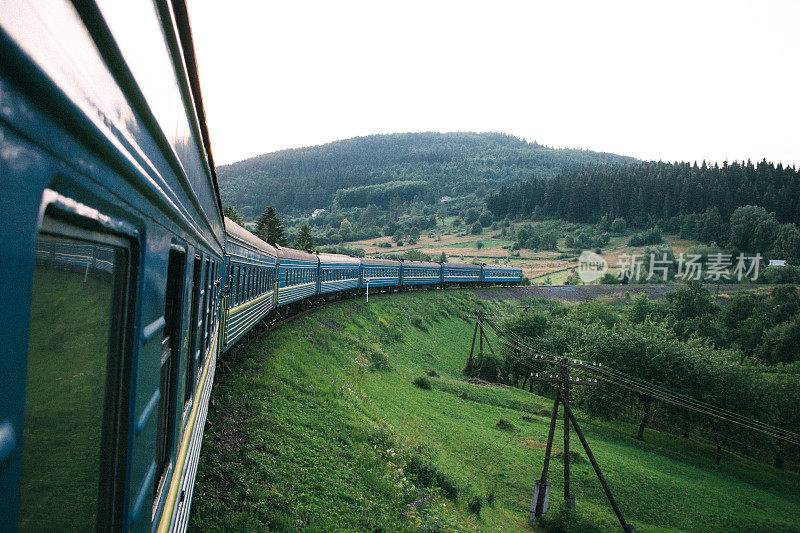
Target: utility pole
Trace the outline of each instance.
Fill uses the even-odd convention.
[[[559,405],[563,403],[564,411],[564,448],[563,452],[564,466],[564,499],[567,506],[570,510],[575,509],[575,497],[570,492],[570,486],[569,427],[571,423],[575,430],[590,462],[613,509],[625,533],[636,533],[635,528],[626,522],[575,417],[569,405],[569,391],[570,383],[577,385],[596,385],[598,380],[584,379],[572,379],[569,374],[571,367],[580,368],[586,366],[603,366],[600,364],[584,365],[583,361],[571,360],[563,358],[557,361],[543,359],[541,363],[559,365],[559,371],[557,376],[539,377],[531,377],[531,381],[540,381],[556,384],[556,393],[550,423],[548,437],[542,471],[540,479],[535,481],[528,522],[533,523],[535,518],[540,518],[546,516],[549,500],[549,490],[550,484],[547,479],[555,428],[558,416]]]
[[[480,331],[479,348],[479,353],[483,355],[483,340],[485,339],[490,352],[494,355],[494,353],[488,338],[484,332],[483,323],[484,317],[492,317],[495,315],[478,310],[473,315],[476,319],[470,352],[464,372],[468,372],[472,369],[473,363],[473,357],[475,345],[475,341]]]

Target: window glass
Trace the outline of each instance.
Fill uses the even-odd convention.
[[[104,418],[115,416],[106,395],[108,378],[115,375],[114,363],[119,364],[122,306],[127,275],[128,252],[126,247],[41,234],[37,241],[32,287],[21,481],[20,531],[96,530],[98,522],[98,509],[102,507],[101,497],[111,489],[101,489],[112,475],[108,472],[101,476]]]

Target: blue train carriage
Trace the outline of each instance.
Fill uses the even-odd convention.
[[[316,254],[284,247],[276,245],[278,260],[278,286],[277,303],[278,307],[286,306],[317,295],[317,283],[319,271],[319,260]]]
[[[82,2],[21,0],[0,11],[0,171],[2,177],[0,249],[0,431],[0,531],[114,530],[161,531],[185,529],[217,352],[224,243],[223,219],[204,118],[186,9],[182,2]]]
[[[368,287],[370,291],[391,291],[400,287],[400,277],[401,261],[372,258],[360,258],[361,270],[361,289],[365,289]]]
[[[324,253],[317,254],[319,262],[319,276],[317,293],[320,295],[330,295],[333,293],[347,294],[358,289],[360,278],[360,271],[361,263],[359,259],[344,255]]]
[[[490,285],[499,284],[505,286],[517,285],[521,282],[523,274],[522,269],[518,267],[495,265],[485,265],[483,268],[483,282]]]
[[[418,261],[406,261],[402,261],[401,286],[405,288],[426,286],[431,287],[442,283],[442,265],[438,263]]]
[[[447,262],[441,264],[442,270],[442,281],[445,286],[466,286],[470,284],[482,282],[482,269],[481,265],[475,264]]]
[[[276,294],[278,250],[226,217],[225,217],[227,273],[225,308],[223,310],[223,350],[227,350],[255,325],[261,321],[275,309],[277,302]]]

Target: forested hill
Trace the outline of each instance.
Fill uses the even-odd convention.
[[[459,196],[483,189],[489,190],[535,177],[548,177],[557,174],[560,169],[575,165],[631,162],[632,158],[577,149],[554,149],[499,133],[436,133],[431,132],[367,136],[338,141],[319,146],[278,151],[217,168],[223,202],[235,206],[245,218],[253,218],[271,203],[281,212],[290,213],[307,212],[316,208],[327,208],[336,196],[343,207],[365,207],[367,203],[382,204],[397,195],[402,202],[418,199],[432,203],[440,196]],[[397,182],[388,187],[378,186],[389,182]]]
[[[663,228],[679,227],[687,216],[713,212],[713,216],[728,220],[737,208],[748,205],[757,206],[773,214],[777,222],[800,224],[800,170],[763,161],[755,165],[749,161],[745,163],[704,164],[646,162],[624,165],[589,165],[579,168],[566,168],[552,179],[544,180],[535,177],[509,186],[504,186],[487,198],[487,206],[495,217],[514,216],[531,216],[554,217],[580,222],[597,222],[604,216],[612,219],[620,217],[637,227],[652,227],[658,224]]]

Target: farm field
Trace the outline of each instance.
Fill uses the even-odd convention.
[[[443,251],[451,261],[475,262],[508,264],[521,267],[525,276],[536,285],[563,285],[572,269],[578,266],[577,258],[580,252],[568,247],[564,238],[558,238],[558,250],[538,250],[522,249],[512,252],[513,241],[501,235],[501,230],[484,229],[484,234],[470,235],[467,228],[453,227],[451,217],[442,225],[421,234],[417,244],[397,246],[390,236],[345,243],[351,247],[362,248],[369,257],[388,253],[402,255],[405,251],[414,250],[431,256],[435,261]],[[612,236],[608,244],[602,248],[602,256],[608,261],[612,274],[618,270],[614,266],[623,263],[623,254],[641,254],[648,246],[628,246],[629,237],[636,231],[626,231],[625,233]],[[699,242],[664,233],[664,245],[671,247],[677,257]],[[525,224],[543,224],[536,221],[520,221],[512,224],[517,228]]]
[[[375,296],[331,304],[267,333],[234,354],[227,354],[217,379],[204,438],[190,526],[193,531],[262,530],[342,531],[529,531],[527,516],[534,480],[540,475],[551,399],[514,388],[466,383],[462,374],[473,329],[467,312],[481,307],[501,316],[514,312],[517,302],[479,300],[471,291],[434,291]],[[726,458],[715,466],[713,449],[650,430],[644,442],[635,439],[636,426],[619,422],[602,424],[576,412],[587,438],[628,521],[643,531],[800,531],[800,476],[742,458]],[[536,527],[557,531],[617,531],[619,526],[576,438],[571,448],[579,452],[572,465],[572,491],[577,495],[577,511],[568,517],[561,506],[561,460],[551,460],[551,504],[547,521]],[[561,422],[557,425],[555,453],[561,451]],[[489,328],[488,334],[498,350],[497,335]]]

